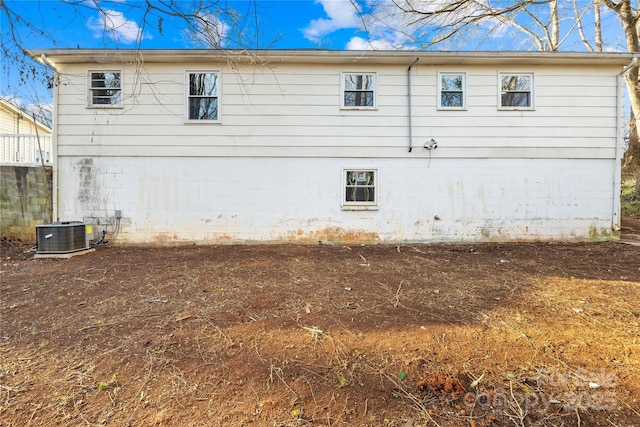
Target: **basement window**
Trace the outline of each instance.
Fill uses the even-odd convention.
[[[342,108],[353,109],[376,109],[376,73],[345,73],[342,74]]]
[[[202,121],[206,122],[219,121],[219,95],[220,73],[216,71],[201,72],[187,72],[187,85],[188,89],[187,102],[187,121]]]
[[[346,210],[360,210],[377,209],[378,205],[378,200],[377,196],[378,192],[377,183],[378,172],[377,169],[343,169],[343,196],[342,207]]]
[[[122,106],[122,88],[121,71],[110,71],[89,71],[89,107],[113,108]]]
[[[499,73],[500,94],[499,105],[501,109],[534,109],[533,98],[533,89],[534,83],[533,74],[529,73]]]

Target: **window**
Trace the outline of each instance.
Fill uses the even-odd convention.
[[[40,162],[49,163],[51,162],[51,153],[48,151],[36,149],[34,158],[36,163],[42,163]]]
[[[439,73],[439,96],[440,94],[439,105],[440,109],[466,109],[466,79],[464,73]]]
[[[220,76],[219,72],[188,72],[188,78],[187,120],[192,121],[219,121],[219,86]]]
[[[499,75],[500,93],[500,107],[508,109],[533,109],[533,74],[501,74]]]
[[[367,109],[372,109],[376,107],[376,96],[375,92],[376,80],[376,75],[373,73],[364,73],[360,74],[352,73],[343,73],[343,90],[342,107],[358,109],[362,108]]]
[[[90,83],[89,90],[90,94],[89,105],[92,107],[122,107],[122,99],[121,92],[122,88],[121,81],[121,71],[90,71]]]
[[[377,169],[345,169],[343,172],[344,183],[343,208],[348,209],[365,209],[373,207],[377,207]]]

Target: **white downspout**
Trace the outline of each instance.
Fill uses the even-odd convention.
[[[412,130],[412,107],[411,100],[412,96],[411,91],[411,68],[419,61],[419,57],[409,65],[407,72],[408,96],[408,132],[409,136],[408,147],[408,151],[412,153],[412,137],[413,139]]]
[[[613,182],[612,226],[613,232],[619,232],[621,228],[620,223],[621,199],[621,180],[622,158],[623,154],[622,149],[624,137],[624,81],[623,77],[630,69],[636,65],[638,61],[638,57],[634,57],[631,63],[624,67],[621,72],[616,75],[616,87],[617,91],[616,102],[616,132],[615,155],[615,160]]]

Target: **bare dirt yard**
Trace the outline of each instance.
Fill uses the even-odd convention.
[[[4,241],[1,246],[0,335],[0,426],[332,426],[640,426],[640,247],[619,242],[474,244],[194,246],[166,248],[109,246],[69,259],[35,259],[28,245]],[[627,236],[640,235],[640,218],[630,218],[622,225]]]

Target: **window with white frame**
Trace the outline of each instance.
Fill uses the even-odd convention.
[[[533,73],[499,73],[500,95],[499,104],[501,109],[533,109],[534,105],[533,91],[534,85]]]
[[[376,73],[352,73],[344,72],[342,75],[342,108],[365,109],[371,109],[376,108]]]
[[[219,121],[220,117],[219,112],[219,95],[220,73],[217,71],[203,71],[193,72],[187,72],[187,84],[188,88],[187,99],[187,120],[192,121]]]
[[[466,109],[466,77],[465,73],[455,73],[443,72],[439,74],[439,103],[438,107],[441,109]]]
[[[377,169],[343,169],[343,208],[348,209],[352,208],[357,209],[377,207],[378,203],[377,193],[378,194],[377,182],[378,174]]]
[[[94,107],[122,107],[122,72],[118,70],[110,70],[108,71],[89,71],[89,106]]]

